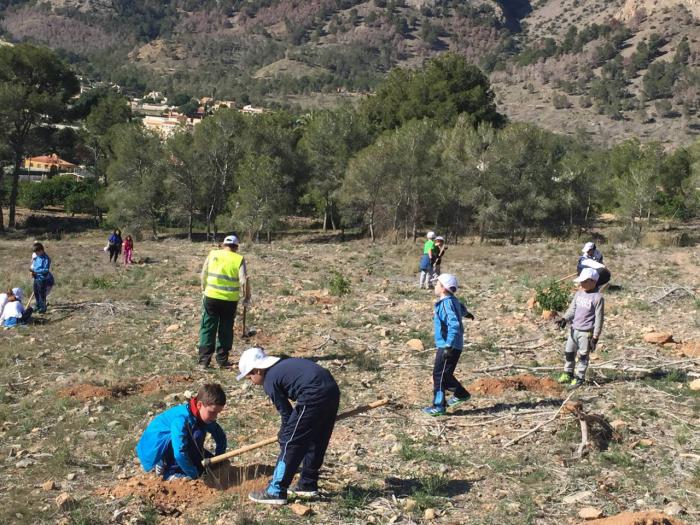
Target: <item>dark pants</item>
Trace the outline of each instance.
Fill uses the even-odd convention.
[[[209,365],[216,347],[216,360],[219,365],[228,364],[229,355],[233,344],[233,329],[237,306],[237,301],[228,301],[203,297],[203,310],[199,336],[199,364]]]
[[[267,490],[271,494],[285,496],[293,478],[299,467],[303,463],[298,484],[300,490],[317,490],[319,474],[333,430],[339,405],[340,392],[336,389],[329,392],[324,403],[319,405],[296,405],[286,424],[281,429],[279,435],[280,453],[274,473]]]
[[[433,372],[434,394],[433,406],[445,408],[446,404],[446,399],[445,392],[452,391],[456,397],[463,398],[469,396],[468,392],[454,376],[455,370],[462,351],[448,348],[438,348],[436,354]]]
[[[206,436],[206,431],[199,429],[194,429],[186,443],[187,451],[187,455],[197,468],[200,476],[203,472],[203,468],[201,464],[203,458],[212,456],[213,455],[204,449],[204,444]],[[170,442],[163,455],[162,460],[164,469],[163,476],[166,480],[172,476],[187,476],[177,463],[175,459],[172,444]]]
[[[115,245],[110,245],[108,249],[109,253],[109,259],[111,263],[113,261],[112,260],[116,263],[121,252],[121,246]]]
[[[48,279],[35,279],[33,285],[33,290],[36,302],[37,310],[38,313],[45,313],[47,308],[46,299],[48,284]]]

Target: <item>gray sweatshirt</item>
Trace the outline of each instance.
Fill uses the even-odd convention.
[[[586,331],[593,331],[593,338],[598,338],[602,330],[604,319],[604,298],[597,287],[589,293],[581,289],[576,292],[570,305],[563,317],[568,322],[572,322],[572,327],[577,330]]]

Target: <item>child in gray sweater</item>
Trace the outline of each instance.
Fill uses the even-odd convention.
[[[575,280],[580,286],[564,316],[558,321],[559,327],[564,328],[567,322],[572,322],[564,353],[565,357],[564,373],[559,377],[559,382],[577,386],[583,383],[589,362],[589,355],[596,347],[602,330],[604,318],[604,299],[598,288],[599,273],[591,268],[584,268],[581,273]]]

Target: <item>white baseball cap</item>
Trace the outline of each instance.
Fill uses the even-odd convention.
[[[252,347],[243,352],[239,361],[239,367],[240,373],[236,378],[237,382],[242,379],[255,369],[265,369],[269,368],[278,362],[281,358],[273,356],[268,356],[262,347]]]
[[[446,273],[440,275],[437,279],[444,288],[449,291],[453,293],[457,291],[458,287],[458,281],[455,275]]]
[[[596,248],[596,247],[595,243],[591,242],[586,242],[582,250],[582,253],[585,254],[589,251]]]
[[[591,279],[597,282],[599,278],[599,273],[595,270],[587,267],[582,270],[580,274],[573,282],[580,283],[586,280]]]
[[[17,300],[21,302],[23,299],[23,291],[22,289],[17,287],[12,289],[12,293],[16,298]]]
[[[435,232],[431,231],[430,230],[427,234],[427,238],[430,239],[434,239],[435,237]]]
[[[225,238],[223,242],[224,245],[238,245],[241,243],[236,235],[230,235],[226,237]]]
[[[437,236],[436,238],[435,236],[435,241],[443,241],[444,243],[445,238],[441,236]]]

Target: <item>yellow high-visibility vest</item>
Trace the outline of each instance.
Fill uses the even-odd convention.
[[[204,295],[209,298],[230,301],[238,301],[240,296],[239,270],[243,261],[243,257],[237,253],[227,250],[220,249],[211,251],[208,258],[206,281]]]

